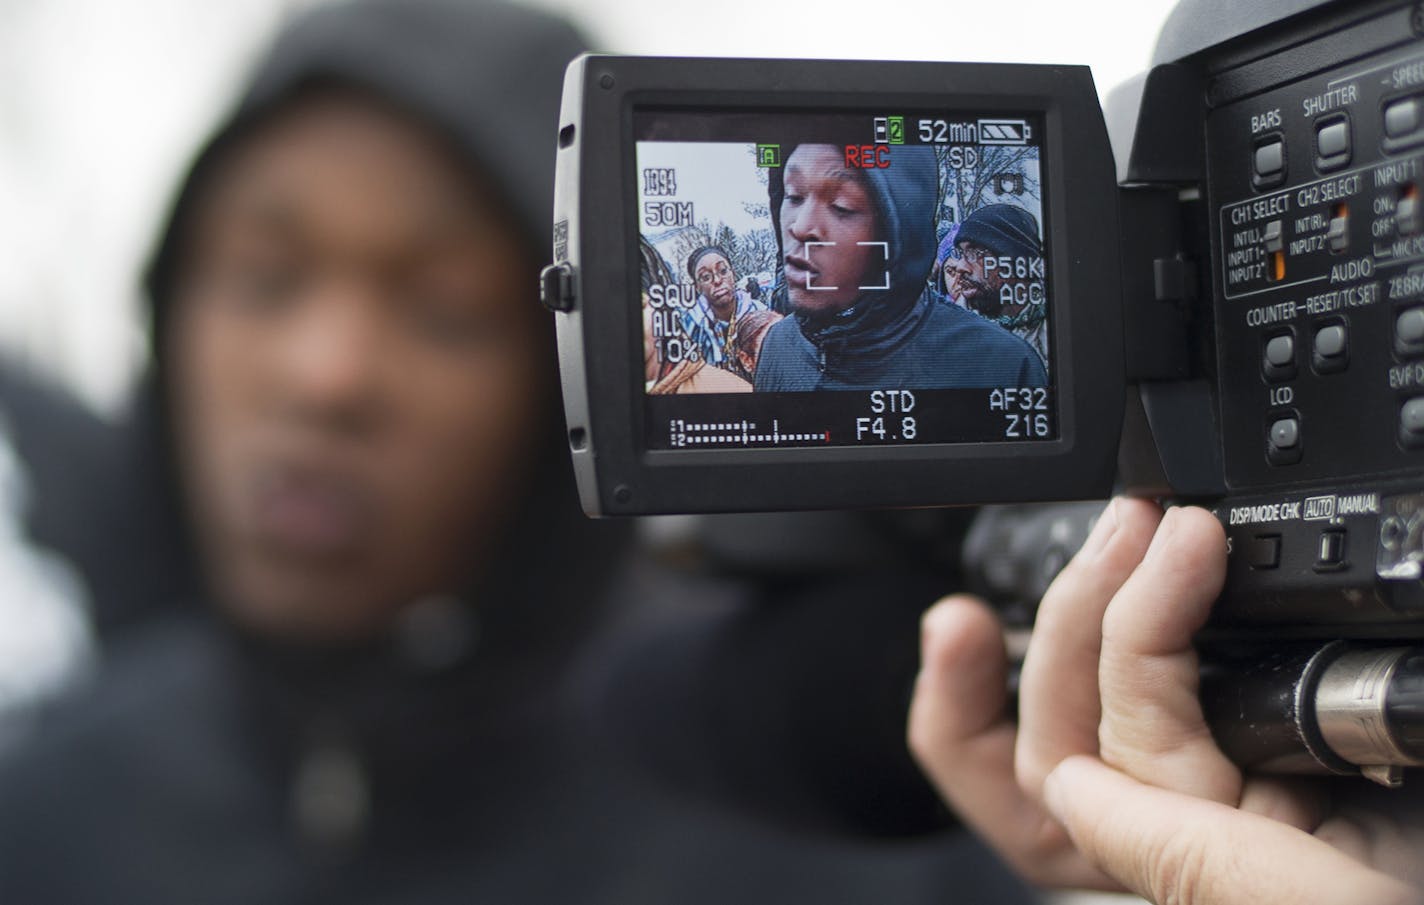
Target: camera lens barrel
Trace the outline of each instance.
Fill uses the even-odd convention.
[[[1264,651],[1258,648],[1204,653],[1200,694],[1204,715],[1221,749],[1245,770],[1275,773],[1358,773],[1352,763],[1334,753],[1319,731],[1313,705],[1317,688],[1327,667],[1346,646],[1341,642],[1324,645],[1283,645]]]
[[[1404,767],[1424,766],[1424,647],[1372,647],[1335,643],[1279,649],[1262,656],[1224,656],[1203,665],[1201,696],[1205,715],[1222,749],[1243,768],[1260,772],[1362,774],[1384,785],[1399,785]]]
[[[1412,648],[1398,660],[1386,699],[1386,716],[1395,738],[1400,747],[1413,758],[1424,759],[1424,649]]]
[[[1424,721],[1424,704],[1420,694],[1424,689],[1424,648],[1389,647],[1348,650],[1337,657],[1324,669],[1314,695],[1314,714],[1323,740],[1336,755],[1362,768],[1424,766]]]

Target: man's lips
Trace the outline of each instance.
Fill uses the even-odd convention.
[[[798,255],[789,254],[785,256],[783,269],[788,283],[803,288],[807,287],[810,280],[819,275],[819,270],[812,265],[809,260]]]
[[[250,486],[252,528],[258,542],[278,554],[298,558],[330,558],[346,556],[362,549],[374,532],[377,523],[375,499],[362,481],[327,469],[285,464],[262,468]]]
[[[987,291],[987,285],[983,283],[968,277],[960,276],[957,281],[962,293],[969,295],[984,295]]]

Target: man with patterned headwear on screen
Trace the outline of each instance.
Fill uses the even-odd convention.
[[[999,203],[981,207],[967,217],[956,232],[954,242],[957,256],[945,259],[946,281],[953,279],[965,305],[1029,341],[1044,360],[1048,357],[1046,308],[1044,302],[1044,282],[1041,269],[1042,249],[1038,221],[1028,210],[1012,205]]]

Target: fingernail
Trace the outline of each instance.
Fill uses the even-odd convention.
[[[1158,526],[1144,559],[1151,559],[1157,556],[1167,547],[1176,527],[1178,516],[1177,510],[1173,508],[1166,511]]]
[[[1117,506],[1117,500],[1113,499],[1098,516],[1095,524],[1087,540],[1080,549],[1079,554],[1085,558],[1092,558],[1099,554],[1106,546],[1118,528],[1119,523],[1116,510]]]
[[[921,619],[921,637],[922,643],[942,633],[951,606],[947,598],[935,604],[925,611]]]

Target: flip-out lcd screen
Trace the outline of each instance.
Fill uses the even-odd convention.
[[[630,303],[641,306],[645,445],[649,449],[755,448],[1053,440],[1058,434],[1047,266],[1041,116],[961,114],[952,111],[768,112],[639,109],[634,112],[640,292]]]

